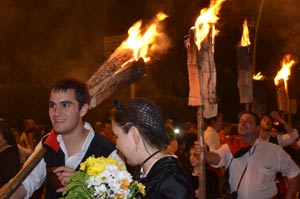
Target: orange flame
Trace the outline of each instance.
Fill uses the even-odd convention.
[[[285,89],[287,92],[288,87],[288,83],[287,81],[290,75],[290,71],[292,66],[294,65],[295,61],[293,60],[291,60],[291,56],[292,55],[289,54],[285,55],[281,63],[282,67],[280,71],[278,71],[276,77],[274,79],[275,85],[278,86],[281,79],[282,80],[283,80],[285,85]]]
[[[164,34],[157,31],[159,22],[163,20],[168,17],[168,16],[163,13],[158,13],[154,19],[146,30],[142,30],[141,25],[142,27],[142,21],[140,20],[133,25],[128,31],[128,38],[118,47],[117,51],[123,50],[126,49],[131,49],[133,52],[133,58],[127,61],[138,60],[139,58],[143,58],[145,62],[151,61],[150,60],[151,54],[152,54],[157,51],[161,51],[165,50],[168,46],[168,42],[167,39]],[[166,45],[162,45],[162,43],[160,43],[160,47],[159,49],[157,43],[162,41],[157,37],[164,37],[162,40],[164,41]]]
[[[247,21],[245,18],[243,25],[243,32],[241,40],[241,44],[240,45],[244,47],[247,46],[248,46],[252,43],[250,43],[249,35],[249,31],[247,23]]]
[[[212,37],[213,39],[216,34],[216,33],[214,25],[217,21],[219,19],[217,16],[221,7],[221,4],[226,0],[213,0],[215,1],[211,1],[210,6],[209,8],[205,8],[200,11],[200,15],[197,19],[193,28],[194,30],[195,28],[195,42],[199,50],[201,49],[201,45],[202,41],[206,38],[210,31],[210,28],[212,28],[212,32],[213,36]]]
[[[266,77],[260,72],[259,72],[255,75],[254,74],[252,78],[254,79],[252,80],[264,80]]]

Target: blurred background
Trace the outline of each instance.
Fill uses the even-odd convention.
[[[169,16],[164,22],[165,31],[171,39],[172,46],[167,53],[147,66],[147,75],[135,84],[134,96],[148,98],[154,101],[161,109],[166,118],[172,118],[176,124],[187,121],[196,122],[196,108],[187,106],[188,94],[189,90],[184,37],[188,34],[189,28],[193,26],[199,14],[201,9],[209,5],[209,1],[205,0],[97,0],[84,1],[60,0],[45,0],[41,1],[33,0],[22,1],[10,0],[1,0],[0,6],[0,116],[6,119],[12,127],[22,128],[24,118],[34,118],[38,123],[45,124],[48,131],[51,127],[48,117],[48,100],[51,82],[60,78],[73,77],[87,81],[126,36],[128,28],[140,19],[146,22],[161,10]],[[280,68],[280,61],[286,53],[290,53],[295,60],[299,61],[300,43],[300,13],[298,9],[300,5],[300,0],[264,0],[257,37],[257,42],[255,70],[264,74],[266,79],[262,84],[262,89],[255,93],[256,97],[261,97],[267,113],[277,108],[275,87],[273,79]],[[223,4],[219,15],[220,19],[216,26],[219,31],[215,44],[215,59],[217,71],[217,87],[219,110],[223,115],[224,121],[235,122],[239,112],[245,109],[245,104],[240,104],[237,83],[237,47],[241,38],[243,21],[247,17],[251,41],[253,42],[255,29],[262,0],[227,0]],[[109,121],[109,112],[112,107],[112,99],[127,99],[132,95],[130,86],[107,100],[97,107],[89,111],[86,120],[92,123],[99,121]],[[296,62],[292,69],[289,85],[290,97],[299,103],[300,91],[297,87],[299,83],[299,66]],[[298,107],[292,115],[293,120],[299,120]]]

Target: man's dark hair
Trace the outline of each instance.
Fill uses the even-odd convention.
[[[75,91],[76,100],[78,101],[79,105],[79,111],[83,106],[83,105],[87,103],[88,104],[90,100],[90,97],[87,86],[86,84],[78,80],[72,78],[68,78],[66,79],[58,80],[52,84],[52,88],[55,92],[62,91],[66,91],[70,89],[74,89]]]
[[[253,116],[255,121],[256,125],[260,125],[260,121],[259,116],[255,113],[251,111],[244,111],[240,113],[239,114],[239,118],[241,118],[241,116],[245,114],[249,114]]]
[[[271,120],[273,123],[273,119],[270,115],[264,114],[262,114],[259,116],[260,120],[261,120],[266,117],[267,118]]]

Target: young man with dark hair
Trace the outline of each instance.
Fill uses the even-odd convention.
[[[12,196],[11,198],[30,198],[34,191],[40,187],[46,179],[46,198],[51,199],[60,197],[68,179],[85,159],[91,155],[100,156],[111,156],[118,158],[114,145],[106,139],[95,133],[90,124],[82,120],[88,111],[89,105],[89,95],[88,90],[85,84],[75,79],[64,79],[54,83],[51,90],[49,102],[49,115],[53,129],[47,137],[40,143],[47,151],[46,155]],[[58,179],[59,187],[52,179]]]

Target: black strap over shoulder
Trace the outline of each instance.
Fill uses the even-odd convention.
[[[224,182],[221,188],[221,194],[223,194],[227,192],[228,192],[229,188],[229,178],[230,176],[229,171],[231,164],[233,160],[234,159],[242,157],[245,153],[249,152],[249,150],[250,150],[252,146],[247,146],[249,147],[244,147],[240,149],[240,150],[236,152],[232,159],[230,161],[229,166],[225,169],[224,174]],[[240,183],[243,177],[247,167],[247,164],[244,170],[240,180],[239,183],[237,190],[238,190]]]

